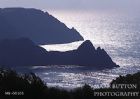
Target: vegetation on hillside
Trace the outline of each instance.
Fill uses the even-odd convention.
[[[132,74],[134,75],[121,76],[117,78],[111,82],[110,87],[114,84],[137,84],[137,88],[135,89],[130,90],[126,89],[114,89],[110,88],[96,89],[91,88],[89,85],[86,85],[80,88],[77,88],[70,91],[53,87],[47,87],[47,85],[38,77],[33,73],[27,74],[17,74],[15,71],[3,69],[0,69],[0,99],[94,99],[95,97],[95,92],[117,92],[134,91],[138,91],[139,93],[140,87],[140,73]],[[119,98],[126,99],[124,98],[128,99],[130,97],[121,97]],[[139,97],[132,97],[136,99],[137,98],[139,99]],[[131,96],[130,98],[132,98]]]

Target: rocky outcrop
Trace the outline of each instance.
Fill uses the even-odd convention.
[[[51,51],[49,52],[33,43],[31,40],[24,38],[20,39],[12,40],[4,40],[0,42],[0,65],[5,66],[27,66],[48,65],[72,65],[87,66],[91,66],[96,69],[103,69],[117,67],[119,66],[115,64],[110,57],[106,52],[103,48],[102,50],[99,46],[96,50],[95,48],[89,40],[85,41],[84,43],[79,46],[77,50],[62,52],[55,51]]]
[[[54,51],[48,53],[49,63],[47,64],[52,64],[57,65],[55,64],[64,65],[72,65],[87,66],[91,66],[96,69],[102,69],[109,68],[118,67],[118,65],[117,65],[113,62],[111,58],[106,52],[103,48],[102,50],[99,46],[96,50],[92,43],[88,40],[84,42],[78,47],[78,49],[76,50],[64,52],[60,52]]]

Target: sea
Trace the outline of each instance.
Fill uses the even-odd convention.
[[[140,71],[140,14],[138,13],[108,12],[85,11],[84,11],[50,11],[49,13],[65,24],[70,28],[74,27],[84,38],[86,40],[90,40],[96,48],[100,46],[102,48],[108,53],[114,62],[120,66],[121,67],[111,69],[101,70],[95,71],[94,69],[90,68],[87,66],[83,67],[79,66],[68,66],[64,65],[60,66],[36,66],[20,68],[19,67],[15,68],[20,71],[27,71],[36,73],[48,86],[53,87],[57,87],[62,88],[71,89],[83,86],[85,84],[87,84],[95,88],[106,87],[108,87],[110,82],[114,79],[120,75],[124,76],[128,74],[132,74]],[[78,41],[80,42],[76,42],[65,44],[44,45],[40,45],[48,51],[65,51],[77,49],[80,44],[84,42],[82,41]]]

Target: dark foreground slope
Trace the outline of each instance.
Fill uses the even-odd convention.
[[[0,41],[0,65],[3,66],[29,66],[52,65],[72,65],[87,66],[91,66],[95,68],[96,69],[101,69],[117,67],[119,66],[115,64],[107,53],[103,49],[99,48],[95,49],[91,42],[87,40],[82,44],[81,44],[77,50],[70,51],[64,52],[57,52],[53,51],[49,52],[33,43],[31,40],[24,38],[20,38],[22,39],[4,40]]]
[[[83,38],[74,28],[70,29],[63,23],[62,23],[58,20],[46,12],[40,11],[42,10],[23,8],[3,8],[5,9],[0,9],[0,40],[3,39],[18,38],[22,37],[26,37],[30,39],[37,44],[52,44],[67,43],[76,41],[83,40]]]
[[[108,99],[110,97],[100,97],[95,95],[96,92],[134,92],[140,92],[140,73],[137,73],[133,75],[128,75],[123,77],[119,77],[110,84],[137,84],[138,87],[135,89],[127,90],[129,89],[112,89],[110,85],[110,88],[96,89],[91,88],[90,86],[86,85],[83,87],[74,89],[70,91],[67,91],[63,89],[48,87],[46,85],[42,80],[33,73],[29,74],[20,75],[13,71],[9,70],[0,69],[0,89],[1,87],[0,95],[0,99],[89,99],[106,98]],[[128,97],[124,96],[120,96],[119,99],[139,99],[140,97],[138,96]],[[125,82],[125,80],[127,81],[129,82]]]

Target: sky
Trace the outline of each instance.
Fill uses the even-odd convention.
[[[20,7],[35,8],[49,10],[116,10],[133,11],[139,11],[140,7],[140,0],[0,0],[0,8],[11,7]]]

